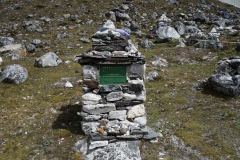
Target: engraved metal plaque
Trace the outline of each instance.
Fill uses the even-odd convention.
[[[105,85],[122,84],[126,84],[126,65],[112,64],[103,64],[105,65],[100,65],[100,83],[101,85]]]

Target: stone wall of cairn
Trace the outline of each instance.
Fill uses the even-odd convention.
[[[136,48],[132,43],[128,34],[121,30],[111,28],[96,32],[92,37],[92,48],[87,52],[79,55],[79,62],[82,66],[83,74],[82,101],[82,110],[80,114],[82,118],[82,129],[85,134],[90,136],[92,141],[109,141],[119,139],[138,139],[146,137],[148,135],[149,129],[146,125],[146,117],[144,103],[146,99],[146,92],[144,84],[145,62],[145,58]],[[101,77],[101,66],[115,66],[125,66],[126,72],[126,82],[115,80],[111,81],[110,84],[105,84],[105,82],[101,82],[101,79],[105,80],[109,77]],[[115,68],[114,73],[112,76],[118,76],[118,69]],[[111,78],[111,74],[107,75]]]

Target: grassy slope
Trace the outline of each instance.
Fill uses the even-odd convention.
[[[52,84],[58,81],[63,77],[75,77],[81,80],[81,74],[74,71],[81,71],[81,66],[75,62],[50,68],[33,68],[34,59],[49,51],[58,52],[59,57],[63,60],[71,60],[75,54],[85,52],[92,44],[83,44],[78,39],[82,37],[91,37],[99,25],[95,23],[91,25],[78,24],[66,19],[44,24],[47,28],[43,33],[29,32],[21,29],[21,22],[30,14],[36,13],[34,20],[46,15],[51,18],[58,17],[65,13],[78,14],[81,21],[86,22],[87,18],[101,22],[105,17],[99,17],[99,12],[106,13],[107,10],[112,9],[111,2],[94,1],[96,5],[87,1],[75,1],[67,2],[63,1],[45,2],[34,0],[23,4],[24,1],[9,1],[0,3],[1,9],[11,5],[12,10],[2,10],[1,19],[1,24],[8,28],[11,23],[19,22],[19,28],[11,33],[15,40],[24,39],[29,43],[35,38],[44,39],[46,43],[35,54],[30,54],[25,58],[13,61],[3,56],[4,61],[2,69],[9,64],[16,63],[25,66],[29,73],[29,79],[24,83],[19,85],[0,83],[0,121],[1,125],[0,140],[1,144],[0,151],[0,159],[80,159],[81,155],[73,151],[74,143],[84,137],[80,129],[80,118],[75,114],[82,109],[75,102],[81,102],[81,85],[76,83],[72,89],[52,87]],[[159,152],[167,151],[166,158],[170,159],[183,158],[187,152],[175,146],[171,138],[174,134],[183,139],[186,145],[212,159],[238,159],[240,146],[239,135],[240,124],[239,117],[239,97],[233,98],[214,92],[209,89],[196,91],[191,89],[195,84],[211,75],[217,62],[225,57],[230,57],[238,54],[232,46],[227,46],[222,50],[206,50],[189,47],[182,49],[175,48],[174,44],[158,44],[150,49],[139,49],[147,58],[147,73],[155,69],[159,71],[160,76],[159,80],[152,82],[146,82],[147,100],[145,104],[148,116],[148,125],[163,134],[158,143],[154,144],[147,142],[142,142],[142,159],[157,159]],[[163,7],[156,13],[170,12],[173,8],[164,6],[163,0],[157,3],[135,1],[140,13],[149,13],[159,7]],[[155,55],[159,55],[163,58],[167,59],[170,64],[168,68],[156,68],[151,65],[150,60]],[[61,40],[56,39],[56,35],[65,32],[71,36]],[[183,12],[189,0],[181,3],[179,12]],[[215,57],[210,61],[203,60],[202,57],[208,55],[209,51],[213,53],[208,56]],[[189,153],[191,159],[199,159],[197,154]],[[85,5],[87,9],[81,9],[81,4]],[[55,7],[59,2],[62,7]],[[9,17],[5,16],[6,12],[10,13]],[[77,47],[76,44],[81,44],[82,48]],[[119,22],[115,26],[122,26]],[[72,46],[71,50],[65,46]],[[19,6],[13,5],[18,2]],[[65,30],[62,26],[69,28]],[[48,49],[43,48],[50,45]],[[19,33],[23,35],[17,37]],[[131,37],[136,41],[136,37]],[[149,26],[144,30],[147,31]]]

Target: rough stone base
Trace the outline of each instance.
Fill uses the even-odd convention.
[[[126,140],[122,141],[118,141],[110,143],[107,145],[103,147],[96,148],[91,150],[89,149],[91,144],[92,143],[88,143],[88,140],[79,140],[75,145],[75,150],[80,153],[83,154],[82,160],[141,160],[140,153],[140,148],[139,150],[140,145],[140,141],[139,140],[135,140],[127,141]]]

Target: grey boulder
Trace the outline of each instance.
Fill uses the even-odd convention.
[[[27,80],[28,76],[28,72],[26,68],[22,67],[23,66],[16,64],[12,64],[14,65],[10,65],[6,66],[0,78],[0,82],[5,82],[18,84],[22,83]]]
[[[58,66],[61,62],[62,64],[62,61],[56,54],[52,52],[49,52],[39,58],[36,58],[34,66],[37,67],[45,67]]]

